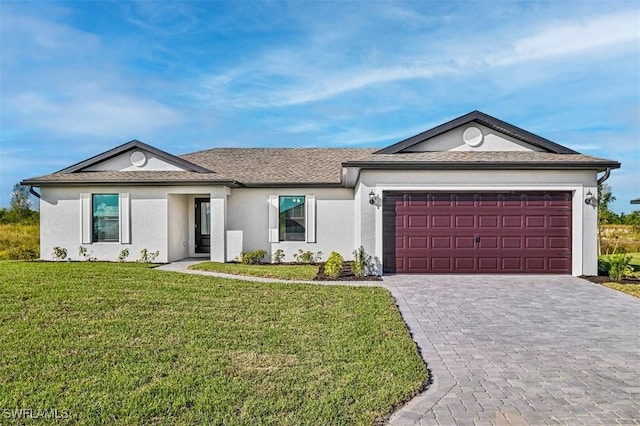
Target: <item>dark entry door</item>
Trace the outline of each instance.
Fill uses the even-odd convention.
[[[383,231],[384,272],[391,273],[571,273],[571,194],[566,192],[545,192],[541,193],[389,193],[384,196]]]
[[[195,253],[210,253],[210,245],[211,231],[210,226],[211,222],[210,217],[210,199],[204,198],[196,198],[195,203]]]

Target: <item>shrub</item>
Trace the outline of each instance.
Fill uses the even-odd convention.
[[[609,261],[601,258],[599,258],[598,261],[598,275],[601,276],[608,276],[611,266]]]
[[[324,269],[325,275],[336,278],[340,275],[344,261],[343,257],[338,253],[332,251],[329,256],[325,264]]]
[[[67,258],[68,253],[66,249],[62,247],[57,246],[53,248],[52,255],[54,259],[55,260],[59,261],[64,260]]]
[[[282,263],[282,262],[284,259],[285,255],[282,249],[277,249],[279,250],[276,250],[272,257],[273,257],[273,263],[278,264]]]
[[[370,266],[371,256],[366,253],[363,246],[361,246],[353,252],[354,257],[354,261],[352,263],[352,269],[355,276],[360,277],[367,275]]]
[[[129,255],[129,251],[127,248],[120,250],[117,260],[120,262],[125,262]]]
[[[616,282],[620,282],[623,278],[631,276],[633,272],[633,269],[630,264],[632,257],[630,256],[625,256],[623,253],[618,255],[614,256],[610,259],[610,264],[609,277]]]
[[[143,248],[140,252],[140,256],[138,260],[138,262],[143,263],[153,263],[155,260],[159,255],[159,250],[158,250],[154,252],[150,252],[145,248]]]
[[[11,260],[34,260],[38,258],[39,254],[38,250],[31,247],[13,247],[8,250],[8,258]]]
[[[79,247],[78,251],[80,256],[82,256],[85,260],[92,261],[96,261],[97,259],[91,255],[93,255],[93,252],[89,252],[87,248],[83,246],[79,246]]]
[[[320,251],[314,253],[310,251],[304,251],[300,248],[293,256],[297,263],[311,264],[315,264],[317,262],[321,259],[323,253]]]
[[[267,253],[265,250],[260,249],[250,252],[244,252],[240,254],[240,262],[244,264],[258,264],[262,262]]]

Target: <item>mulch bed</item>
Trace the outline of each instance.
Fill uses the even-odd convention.
[[[598,284],[602,284],[606,282],[613,282],[612,279],[607,276],[580,276],[580,278],[582,278],[591,282]],[[618,283],[625,284],[635,284],[640,285],[640,279],[636,278],[626,278],[621,281]]]
[[[350,264],[344,264],[338,277],[332,277],[325,275],[324,270],[324,264],[320,264],[317,276],[312,280],[317,281],[382,281],[382,278],[378,276],[368,276],[358,277],[354,275],[352,270]]]

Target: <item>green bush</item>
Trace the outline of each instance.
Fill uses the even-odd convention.
[[[259,249],[251,252],[244,252],[240,254],[240,262],[244,264],[257,264],[262,263],[264,258],[267,254],[266,250]]]
[[[371,259],[371,256],[366,253],[363,246],[361,246],[353,252],[354,257],[354,261],[352,263],[352,269],[355,276],[360,277],[367,275],[368,270]]]
[[[117,259],[119,262],[123,262],[126,261],[126,260],[129,255],[129,250],[126,248],[120,251]]]
[[[598,275],[601,276],[608,276],[611,266],[610,262],[607,260],[601,258],[599,259],[598,260]]]
[[[340,275],[344,261],[343,257],[339,253],[335,252],[331,252],[326,262],[324,267],[325,275],[336,278]]]
[[[278,264],[282,263],[282,262],[284,259],[285,255],[283,250],[281,249],[277,249],[272,256],[273,258],[273,263]]]
[[[620,282],[623,278],[631,276],[633,273],[633,269],[630,264],[632,257],[620,254],[612,257],[611,256],[610,263],[609,277],[616,282]]]
[[[57,246],[53,248],[52,255],[54,259],[55,260],[59,261],[67,259],[68,251],[63,247],[62,247]]]
[[[293,256],[297,263],[310,264],[314,264],[320,260],[322,256],[322,251],[317,251],[319,252],[314,253],[310,251],[304,251],[300,248]]]
[[[155,260],[159,255],[159,249],[154,252],[150,252],[145,248],[143,248],[140,252],[140,256],[138,260],[139,263],[153,263]]]
[[[8,250],[8,258],[11,260],[36,260],[39,256],[39,251],[37,248],[27,247],[13,247]]]

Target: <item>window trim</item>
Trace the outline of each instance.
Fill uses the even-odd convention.
[[[121,194],[115,193],[93,193],[90,198],[91,212],[91,244],[104,243],[115,243],[119,244],[122,239],[122,233],[121,224],[122,220],[121,216]],[[118,222],[117,226],[118,228],[116,235],[117,239],[101,240],[96,237],[95,227],[96,221],[95,204],[96,196],[105,196],[108,195],[117,197],[117,202],[118,204],[116,208],[117,212],[117,216],[101,216],[107,218],[110,218],[105,220],[114,220],[116,217]]]
[[[278,198],[278,242],[306,242],[307,230],[307,210],[306,206],[307,200],[306,196],[302,195],[279,195]],[[293,216],[288,218],[297,221],[301,218],[303,222],[304,232],[301,239],[287,239],[286,225],[284,229],[280,226],[281,219],[282,221],[282,216],[285,211],[281,210],[283,198],[301,198],[303,202],[299,204],[295,207],[302,206],[301,211],[301,216]],[[294,234],[300,234],[299,232]]]

